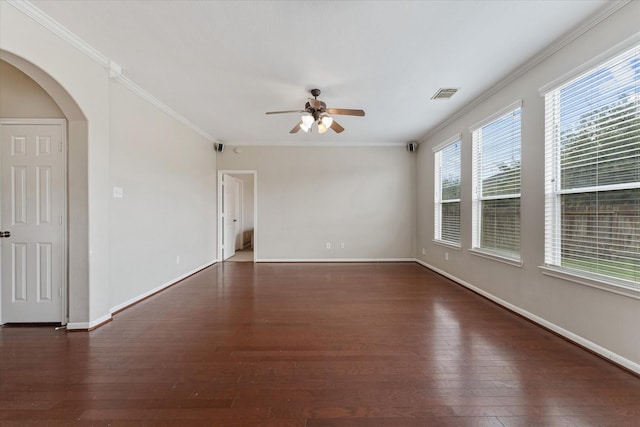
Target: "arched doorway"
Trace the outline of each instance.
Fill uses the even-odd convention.
[[[61,322],[66,324],[69,319],[89,320],[88,311],[89,280],[88,269],[89,262],[88,237],[88,188],[87,155],[88,127],[87,120],[80,107],[65,89],[51,76],[43,70],[30,62],[12,53],[0,49],[0,59],[18,69],[44,89],[60,108],[66,121],[66,140],[68,151],[66,162],[66,183],[64,187],[65,197],[66,226],[65,239],[65,291]]]

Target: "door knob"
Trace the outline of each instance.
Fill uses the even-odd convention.
[[[10,231],[0,231],[0,238],[7,238],[11,236],[11,235]]]

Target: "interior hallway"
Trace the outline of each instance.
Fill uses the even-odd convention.
[[[224,261],[226,262],[253,262],[254,258],[254,254],[253,250],[249,248],[250,249],[244,249],[236,251],[234,255]]]
[[[222,263],[211,267],[116,315],[113,321],[90,333],[57,331],[49,327],[0,327],[0,426],[36,425],[129,426],[145,425],[286,427],[469,426],[591,425],[634,426],[640,417],[640,381],[637,377],[572,344],[415,263],[333,264],[278,264]]]

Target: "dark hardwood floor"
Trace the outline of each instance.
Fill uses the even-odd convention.
[[[238,426],[267,427],[562,426],[640,426],[640,379],[414,263],[355,264],[275,264],[225,263],[210,267],[175,286],[116,315],[113,321],[90,333],[57,331],[50,327],[0,327],[0,426]]]

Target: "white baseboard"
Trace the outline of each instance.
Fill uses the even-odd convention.
[[[119,311],[140,301],[154,294],[159,292],[192,275],[203,269],[215,264],[215,260],[207,263],[192,270],[180,276],[162,284],[157,287],[152,289],[129,300],[115,306],[110,309],[110,313],[112,314]]]
[[[444,271],[418,259],[413,260],[419,264],[468,288],[494,302],[546,328],[587,349],[635,373],[640,374],[640,364],[636,363],[617,354],[576,334],[525,310],[497,297],[490,293],[452,275]]]
[[[109,321],[112,319],[112,314],[110,313],[99,318],[89,322],[71,322],[67,323],[66,328],[68,330],[89,330]]]
[[[89,330],[106,322],[112,319],[113,314],[126,308],[152,295],[161,291],[194,274],[203,269],[215,264],[218,260],[214,260],[201,266],[156,287],[133,298],[115,306],[110,309],[108,314],[90,322],[70,322],[66,324],[67,330]]]
[[[414,262],[415,258],[321,258],[299,259],[294,259],[279,258],[275,259],[257,259],[256,263],[340,263],[369,262]]]

